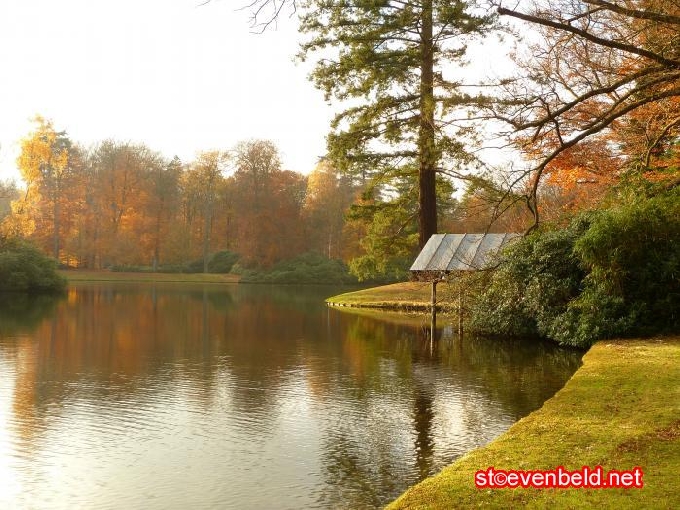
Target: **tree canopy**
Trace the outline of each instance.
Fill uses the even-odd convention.
[[[529,178],[528,202],[537,225],[539,221],[538,196],[544,175],[565,170],[572,171],[574,179],[595,180],[628,170],[641,172],[658,171],[677,167],[668,161],[677,139],[680,116],[677,108],[680,97],[680,14],[676,3],[667,1],[611,2],[604,0],[559,0],[547,2],[518,2],[509,7],[498,1],[498,14],[530,24],[538,35],[527,53],[518,56],[518,76],[505,82],[503,88],[505,101],[492,104],[493,117],[507,123],[511,129],[507,134],[533,163],[519,178]],[[672,171],[669,179],[677,181],[677,173]]]
[[[333,120],[328,140],[329,159],[342,171],[387,187],[407,182],[416,189],[418,245],[422,247],[433,233],[437,233],[437,174],[443,168],[449,169],[471,164],[474,158],[466,146],[472,136],[469,126],[456,125],[450,114],[460,105],[470,103],[470,98],[460,90],[460,77],[455,74],[464,65],[467,43],[491,29],[494,17],[479,11],[474,4],[463,1],[418,0],[409,2],[312,0],[302,6],[301,31],[309,37],[302,45],[301,57],[317,59],[311,79],[330,98],[340,101],[346,108]]]

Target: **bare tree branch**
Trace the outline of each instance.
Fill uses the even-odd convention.
[[[606,39],[596,36],[589,32],[566,23],[551,20],[532,15],[527,14],[501,7],[498,7],[498,13],[533,23],[572,33],[598,45],[620,50],[629,53],[638,55],[660,63],[668,67],[680,68],[680,60],[666,58],[653,52],[631,45],[612,40]]]
[[[533,4],[530,11],[520,11],[518,7],[508,8],[495,4],[499,14],[527,22],[541,28],[542,42],[532,46],[532,53],[527,61],[518,63],[527,73],[524,78],[501,87],[504,92],[503,101],[488,105],[489,117],[507,122],[515,131],[508,134],[517,146],[528,152],[535,162],[514,184],[530,180],[525,202],[534,218],[533,230],[539,222],[538,192],[543,176],[557,159],[589,138],[619,136],[622,142],[619,147],[610,150],[629,150],[634,144],[638,152],[619,159],[619,164],[641,160],[648,168],[654,150],[667,139],[680,123],[680,118],[659,113],[674,108],[680,96],[680,52],[676,51],[680,21],[675,4],[661,4],[654,10],[640,10],[606,0],[557,0],[540,4]],[[647,124],[644,135],[632,144],[623,132],[616,134],[617,129],[626,126],[628,136],[642,136],[639,118],[656,114],[656,120]]]
[[[277,22],[283,11],[284,7],[288,6],[291,10],[290,16],[294,16],[297,11],[297,0],[254,0],[242,9],[247,9],[252,12],[250,20],[252,27],[257,29],[257,33],[263,33],[273,24]]]
[[[680,25],[680,17],[669,14],[644,10],[629,9],[620,5],[603,0],[583,0],[585,3],[598,6],[605,9],[628,17],[653,21],[666,24]]]

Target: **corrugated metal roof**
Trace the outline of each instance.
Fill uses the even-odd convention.
[[[502,247],[512,240],[518,238],[522,234],[512,233],[499,233],[497,234],[436,234],[431,237],[423,248],[411,267],[410,271],[462,271],[482,269]]]

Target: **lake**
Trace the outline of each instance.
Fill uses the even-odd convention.
[[[142,508],[147,509],[256,508],[375,508],[386,504],[406,489],[472,449],[488,443],[559,390],[580,364],[581,352],[539,342],[459,338],[445,322],[430,342],[428,317],[402,324],[372,316],[327,308],[322,299],[341,292],[342,288],[109,283],[72,285],[63,299],[5,296],[0,299],[0,508]]]

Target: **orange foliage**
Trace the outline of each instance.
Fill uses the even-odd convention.
[[[63,133],[57,133],[50,122],[38,119],[39,127],[24,140],[19,161],[28,189],[12,206],[12,214],[4,226],[10,233],[29,237],[47,252],[70,266],[99,269],[119,265],[145,266],[156,268],[160,265],[185,265],[221,250],[238,252],[246,265],[269,267],[277,262],[312,249],[338,258],[345,243],[342,232],[344,212],[354,193],[353,186],[331,169],[316,172],[308,186],[307,177],[292,171],[282,170],[277,148],[272,142],[257,140],[240,143],[230,160],[223,151],[200,153],[194,162],[184,165],[177,159],[169,162],[144,145],[105,140],[87,154],[73,145]],[[228,163],[235,167],[232,177],[225,177]]]

